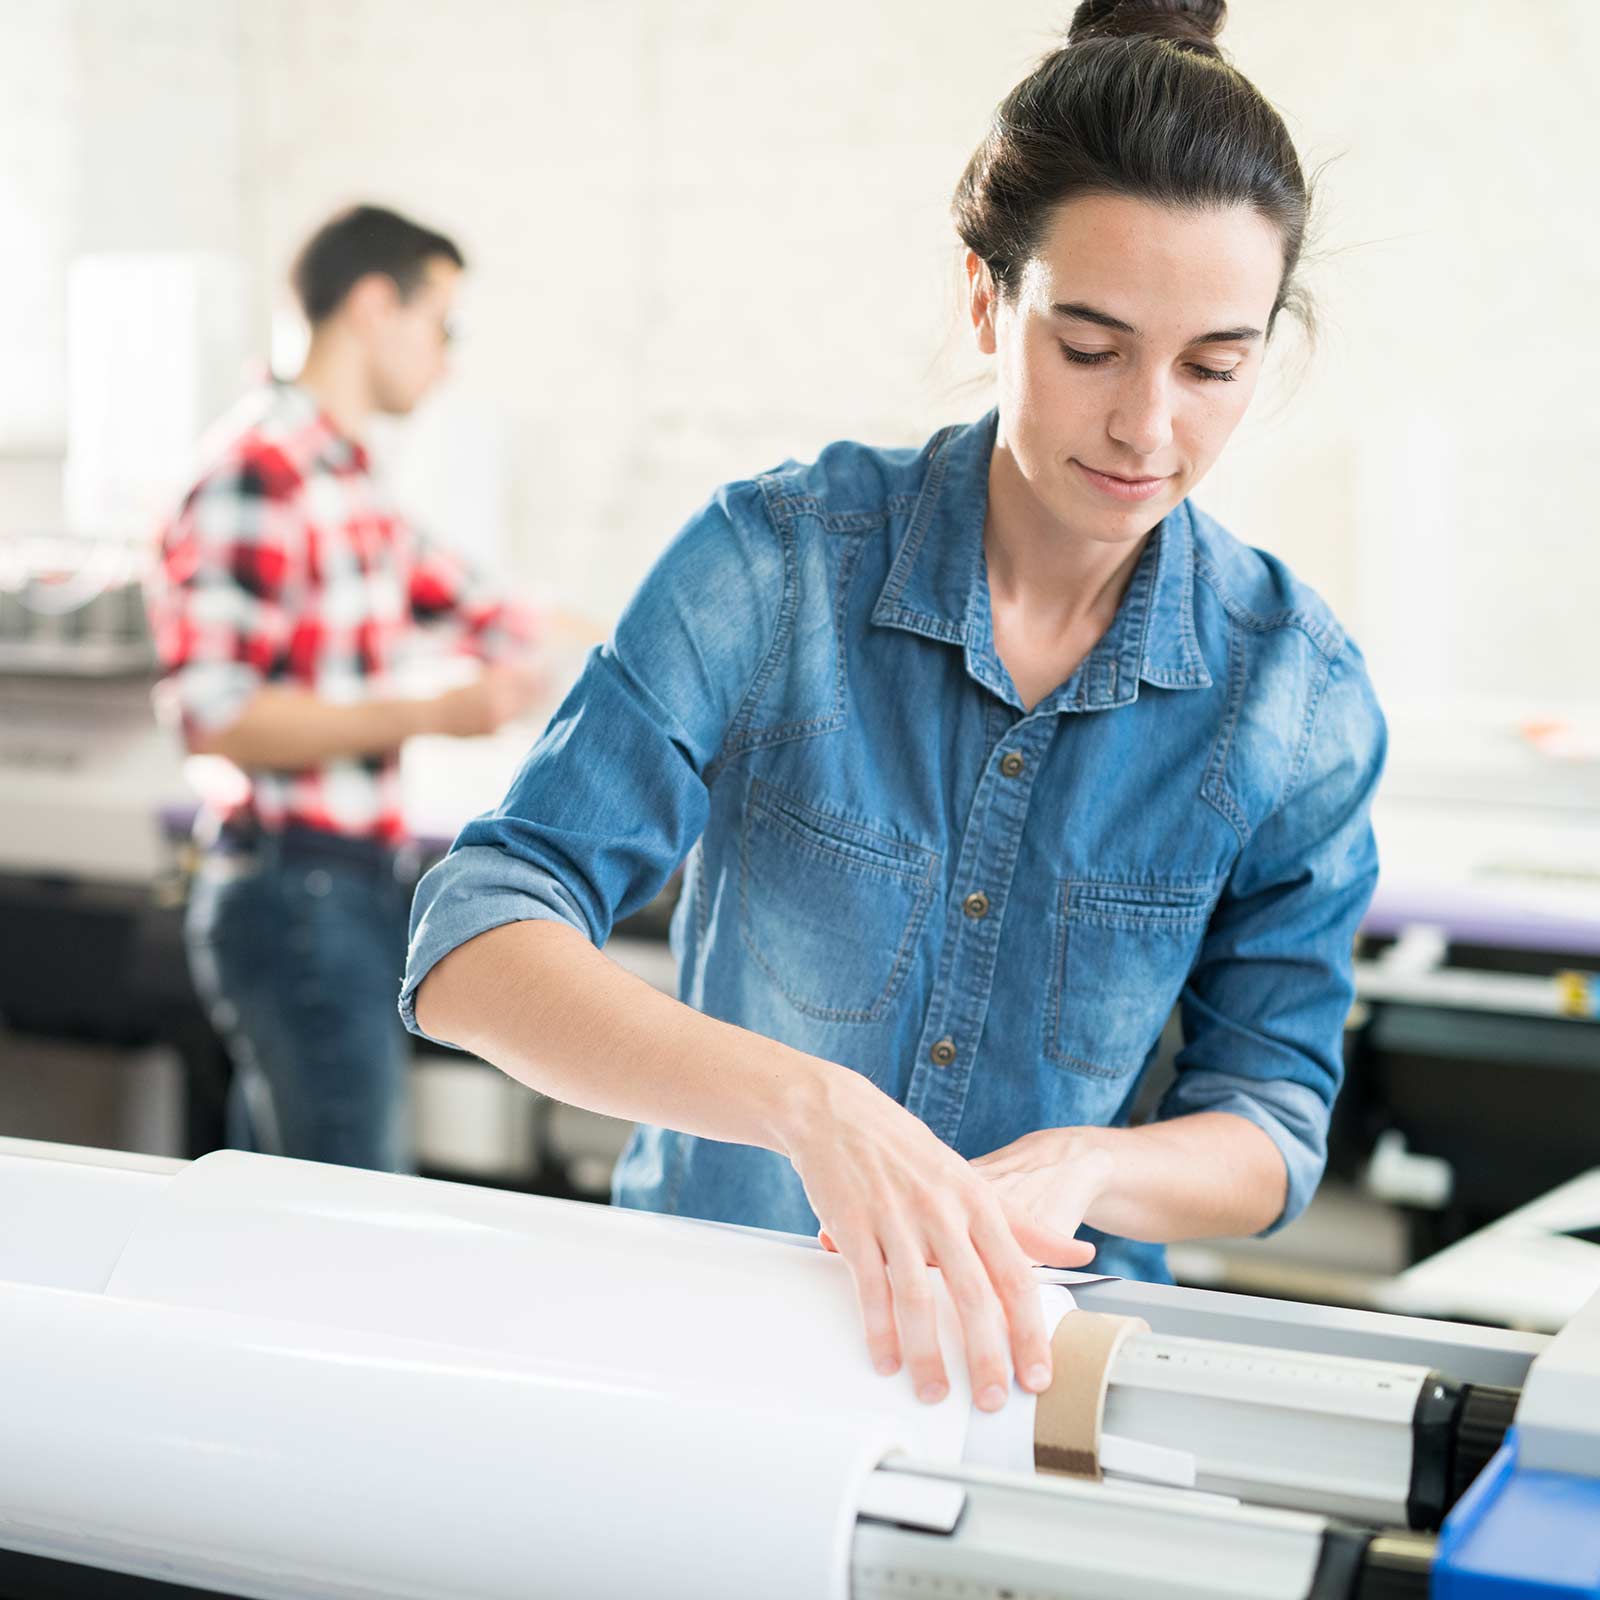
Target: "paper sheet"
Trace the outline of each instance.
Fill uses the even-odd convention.
[[[662,1393],[693,1394],[710,1408],[751,1406],[883,1421],[908,1455],[951,1464],[960,1458],[970,1405],[958,1320],[938,1275],[933,1276],[952,1394],[936,1407],[916,1401],[908,1371],[884,1379],[870,1365],[849,1270],[836,1255],[787,1249],[760,1234],[704,1228],[681,1219],[233,1152],[217,1152],[196,1162],[173,1180],[166,1205],[137,1226],[107,1287],[113,1295],[433,1341],[488,1352],[518,1368],[573,1365]]]
[[[986,1413],[972,1408],[962,1458],[967,1464],[1029,1474],[1034,1472],[1034,1442],[1036,1397],[1014,1383],[1007,1405],[998,1412]],[[1045,1315],[1045,1335],[1048,1342],[1053,1336],[1062,1317],[1076,1310],[1070,1289],[1049,1283],[1040,1289],[1041,1306]]]

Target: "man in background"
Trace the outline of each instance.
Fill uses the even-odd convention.
[[[528,706],[535,692],[533,615],[490,594],[459,559],[423,537],[394,510],[373,475],[363,440],[372,416],[407,414],[445,374],[452,308],[465,260],[451,240],[390,211],[363,205],[334,216],[303,246],[292,283],[312,330],[300,377],[255,392],[212,434],[201,475],[163,531],[148,598],[168,698],[191,752],[227,758],[244,776],[228,800],[207,804],[197,831],[204,850],[185,927],[192,976],[234,1062],[227,1123],[229,1144],[292,1156],[395,1171],[412,1165],[405,1103],[408,1044],[395,1011],[416,862],[401,819],[399,749],[413,734],[488,735]],[[472,683],[423,699],[397,693],[392,672],[426,624],[447,628],[485,665]]]

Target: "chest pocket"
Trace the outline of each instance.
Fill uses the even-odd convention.
[[[1060,1067],[1098,1079],[1121,1079],[1139,1071],[1155,1044],[1188,975],[1218,891],[1212,881],[1180,880],[1157,884],[1072,879],[1059,882],[1055,914],[1053,969],[1045,1021],[1045,1055]]]
[[[740,910],[742,936],[749,955],[793,1007],[808,1016],[836,1023],[874,1023],[883,1019],[903,984],[935,894],[938,854],[806,804],[761,780],[752,780],[741,829]]]

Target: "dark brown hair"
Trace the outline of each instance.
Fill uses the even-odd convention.
[[[955,191],[951,210],[962,241],[987,265],[1001,294],[1011,296],[1057,205],[1084,194],[1117,194],[1185,210],[1247,205],[1276,227],[1282,240],[1284,267],[1268,330],[1286,304],[1310,326],[1310,305],[1293,281],[1306,235],[1311,195],[1295,149],[1280,115],[1221,52],[1215,41],[1226,14],[1225,0],[1086,0],[1075,9],[1066,45],[1052,52],[1002,101]]]
[[[391,277],[403,299],[409,298],[421,285],[429,261],[441,258],[460,268],[465,266],[464,256],[452,240],[388,209],[360,204],[339,213],[321,226],[303,246],[291,271],[291,283],[309,322],[314,326],[336,312],[355,283],[371,273]]]

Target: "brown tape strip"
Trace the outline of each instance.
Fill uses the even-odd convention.
[[[1126,1338],[1150,1330],[1142,1319],[1074,1310],[1062,1317],[1052,1339],[1053,1380],[1051,1386],[1037,1397],[1034,1432],[1034,1459],[1036,1470],[1099,1480],[1102,1476],[1098,1458],[1106,1392],[1115,1355]]]

